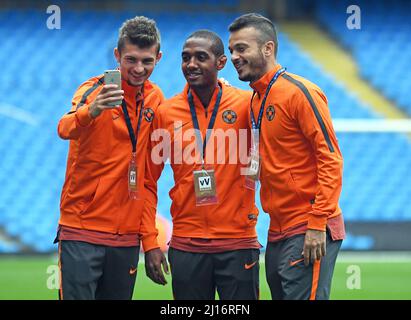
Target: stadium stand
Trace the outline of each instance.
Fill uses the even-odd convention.
[[[34,10],[0,10],[0,35],[2,42],[0,53],[0,61],[4,61],[0,75],[0,155],[0,186],[0,226],[8,236],[37,252],[49,252],[57,250],[53,243],[59,215],[59,202],[65,171],[68,143],[59,139],[56,130],[58,120],[70,108],[72,95],[77,87],[88,78],[116,66],[112,53],[116,42],[118,29],[122,21],[136,14],[132,12],[75,11],[64,11],[61,30],[47,30],[45,11]],[[382,133],[377,135],[348,133],[339,133],[338,137],[345,161],[345,175],[341,205],[347,221],[378,220],[411,220],[404,210],[411,197],[411,184],[403,177],[410,176],[411,160],[410,140],[404,135]],[[208,28],[220,34],[226,45],[228,37],[227,26],[237,15],[222,13],[192,14],[174,13],[146,13],[157,21],[162,34],[162,49],[164,55],[153,75],[152,79],[159,84],[168,98],[181,91],[185,83],[180,68],[180,50],[184,40],[192,31],[202,28]],[[365,105],[328,75],[284,34],[279,33],[279,62],[291,72],[303,75],[318,84],[327,95],[333,118],[380,118],[369,106]],[[166,194],[173,184],[171,168],[167,165],[159,184],[159,194]],[[232,66],[230,62],[220,75],[236,86],[247,88],[247,84],[240,82]],[[260,242],[265,246],[267,235],[268,217],[259,207],[261,211],[258,228]],[[346,248],[368,249],[372,247],[372,241],[365,239],[361,241],[347,241]],[[170,200],[161,196],[158,212],[169,220]],[[0,252],[18,252],[21,247],[0,242]],[[360,55],[354,47],[354,54],[361,63]],[[368,73],[371,82],[375,74]],[[322,10],[319,15],[326,23]],[[369,54],[378,53],[377,48]]]
[[[346,8],[353,3],[349,1],[335,1],[317,0],[316,15],[319,22],[323,25],[347,48],[351,51],[358,64],[361,76],[371,83],[387,97],[393,101],[411,116],[411,100],[408,93],[411,89],[411,72],[409,66],[411,59],[411,35],[409,31],[411,26],[411,2],[406,0],[393,1],[383,0],[379,1],[361,0],[355,3],[361,10],[361,30],[348,30],[346,25],[347,15]]]
[[[10,254],[13,253],[17,253],[20,251],[20,247],[19,246],[15,244],[11,244],[0,240],[0,253],[6,253]]]

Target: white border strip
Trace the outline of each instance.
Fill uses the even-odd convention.
[[[37,117],[32,113],[26,111],[17,107],[5,104],[0,104],[0,115],[2,115],[33,126],[38,126],[40,122],[39,121]]]
[[[378,251],[374,252],[370,251],[360,252],[351,252],[341,251],[337,258],[337,263],[410,263],[410,269],[411,267],[411,252],[409,251],[392,252],[382,251]]]
[[[411,119],[334,119],[333,124],[336,131],[341,132],[407,132],[411,133]]]

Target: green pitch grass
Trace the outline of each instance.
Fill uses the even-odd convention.
[[[336,266],[333,282],[331,299],[411,299],[411,259],[402,259],[398,261],[392,261],[389,257],[384,261],[376,261],[360,259],[349,259],[340,259]],[[0,300],[11,299],[33,299],[50,300],[57,299],[58,293],[57,289],[48,289],[47,285],[51,286],[55,285],[56,257],[14,257],[0,256]],[[134,299],[144,299],[163,300],[172,299],[171,286],[171,280],[168,276],[168,283],[165,287],[154,284],[145,276],[144,265],[140,263],[134,295]],[[264,264],[261,263],[260,279],[261,299],[270,299],[270,294],[265,279]],[[360,272],[360,281],[353,282],[352,273],[354,269]],[[351,283],[356,285],[357,289],[349,289]],[[264,261],[262,256],[260,262]]]

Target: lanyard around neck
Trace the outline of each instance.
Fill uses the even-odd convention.
[[[217,97],[211,117],[208,126],[205,137],[203,141],[196,112],[192,94],[190,89],[188,93],[188,100],[192,119],[195,130],[196,135],[196,139],[199,151],[201,152],[201,158],[204,164],[205,151],[207,143],[212,130],[214,126],[221,99],[222,94],[222,90],[219,86],[219,91]]]
[[[134,131],[129,114],[128,112],[126,103],[124,99],[122,101],[122,108],[130,139],[130,140],[132,144],[132,152],[135,153],[137,149],[138,135],[140,129],[143,112],[144,106],[144,99],[142,100],[140,109],[136,131]],[[138,102],[136,102],[136,114],[138,110]]]
[[[276,72],[272,78],[265,92],[260,108],[257,123],[255,120],[254,113],[252,105],[252,102],[255,94],[255,90],[252,96],[250,106],[251,104],[250,111],[251,115],[250,115],[252,127],[253,131],[257,130],[260,131],[261,129],[262,119],[266,101],[271,88],[281,74],[285,72],[286,68],[282,68]]]

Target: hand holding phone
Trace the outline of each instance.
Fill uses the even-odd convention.
[[[124,97],[124,92],[121,88],[121,74],[119,70],[107,70],[104,74],[104,85],[102,89],[97,96],[89,108],[89,114],[93,119],[99,116],[104,110],[116,108],[120,106]]]

